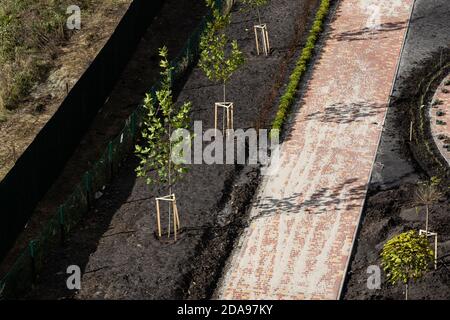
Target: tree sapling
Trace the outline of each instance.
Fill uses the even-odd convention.
[[[174,157],[180,155],[174,155],[172,150],[180,144],[185,142],[182,137],[174,139],[171,133],[177,129],[187,129],[190,122],[190,116],[191,102],[186,102],[177,108],[174,103],[171,87],[171,77],[173,69],[168,60],[168,51],[166,47],[160,49],[159,55],[161,56],[160,66],[162,70],[161,74],[163,78],[160,89],[156,91],[156,95],[157,101],[155,102],[151,94],[147,94],[144,101],[144,106],[146,113],[143,119],[143,126],[141,134],[141,142],[135,148],[135,153],[141,161],[136,169],[137,177],[146,179],[146,183],[150,185],[155,183],[166,184],[169,194],[168,196],[161,198],[157,198],[157,206],[158,232],[160,238],[161,232],[159,218],[159,199],[175,203],[175,198],[172,189],[173,184],[182,174],[186,172],[186,168],[182,161],[173,161]],[[170,236],[170,225],[172,209],[174,209],[174,234],[176,239],[177,224],[179,228],[179,220],[176,206],[169,205],[169,219],[168,236]],[[155,177],[153,172],[157,172]]]

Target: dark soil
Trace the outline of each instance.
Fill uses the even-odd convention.
[[[398,76],[394,85],[393,98],[388,112],[376,163],[371,179],[366,204],[343,295],[343,299],[404,299],[404,287],[400,285],[392,286],[388,284],[383,273],[381,290],[369,290],[366,285],[368,277],[367,268],[371,265],[380,265],[379,254],[385,242],[396,234],[412,229],[424,229],[425,219],[424,208],[415,208],[413,201],[414,191],[417,181],[426,180],[435,174],[442,179],[442,187],[448,193],[431,208],[430,221],[431,230],[438,233],[438,255],[439,259],[438,270],[432,270],[423,278],[410,286],[409,299],[450,299],[450,205],[448,169],[443,169],[423,147],[426,140],[434,144],[429,134],[413,142],[409,142],[410,124],[413,119],[415,133],[418,129],[417,117],[420,110],[418,100],[423,91],[420,83],[425,82],[450,59],[448,52],[450,41],[450,3],[445,0],[417,0],[409,32],[401,58]]]
[[[164,195],[168,190],[148,186],[142,181],[135,178],[136,159],[131,155],[114,181],[104,192],[87,219],[71,232],[66,247],[51,252],[46,268],[35,287],[25,298],[44,299],[73,298],[78,299],[144,299],[209,298],[214,290],[222,268],[245,222],[247,210],[259,181],[258,168],[247,166],[223,165],[191,165],[189,173],[174,188],[177,199],[183,233],[177,242],[159,241],[154,237],[155,219],[154,197]],[[246,55],[246,63],[233,77],[228,86],[228,96],[235,104],[235,128],[247,128],[257,126],[266,127],[274,115],[277,94],[287,76],[287,67],[295,53],[303,42],[319,1],[315,0],[273,0],[263,11],[263,19],[268,25],[273,49],[270,56],[255,56],[254,49],[253,24],[256,18],[254,12],[240,12],[238,2],[234,9],[230,37],[238,40],[242,50]],[[194,68],[178,97],[179,101],[193,101],[193,120],[202,120],[204,130],[213,126],[213,104],[221,98],[221,87],[211,84],[198,68]],[[82,270],[82,289],[78,292],[71,292],[66,289],[66,268],[70,265],[79,265]]]
[[[191,266],[191,271],[184,275],[185,286],[181,296],[184,299],[191,299],[195,300],[204,299],[210,299],[214,292],[216,284],[220,277],[228,257],[234,247],[236,239],[239,239],[240,235],[247,225],[249,209],[251,204],[259,182],[259,173],[258,168],[246,166],[240,173],[235,184],[232,186],[231,193],[227,198],[217,215],[217,220],[214,227],[207,229],[203,236],[203,238],[196,249],[196,259]]]

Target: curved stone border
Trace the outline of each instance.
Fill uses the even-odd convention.
[[[450,167],[450,74],[448,74],[442,81],[437,88],[433,97],[431,105],[429,109],[430,126],[433,139],[439,151]]]

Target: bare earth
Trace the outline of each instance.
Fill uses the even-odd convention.
[[[252,220],[229,261],[216,296],[222,299],[338,299],[359,220],[383,124],[398,59],[413,0],[341,0],[319,59],[316,63],[311,79],[292,119],[291,129],[281,148],[281,167],[275,175],[265,177],[250,215]]]

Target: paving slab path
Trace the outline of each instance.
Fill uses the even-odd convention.
[[[251,222],[243,234],[227,264],[215,296],[221,299],[338,299],[352,248],[378,146],[402,45],[408,25],[413,0],[341,0],[327,33],[320,55],[316,60],[312,74],[292,117],[287,136],[281,147],[281,165],[276,174],[265,177],[250,215]]]

